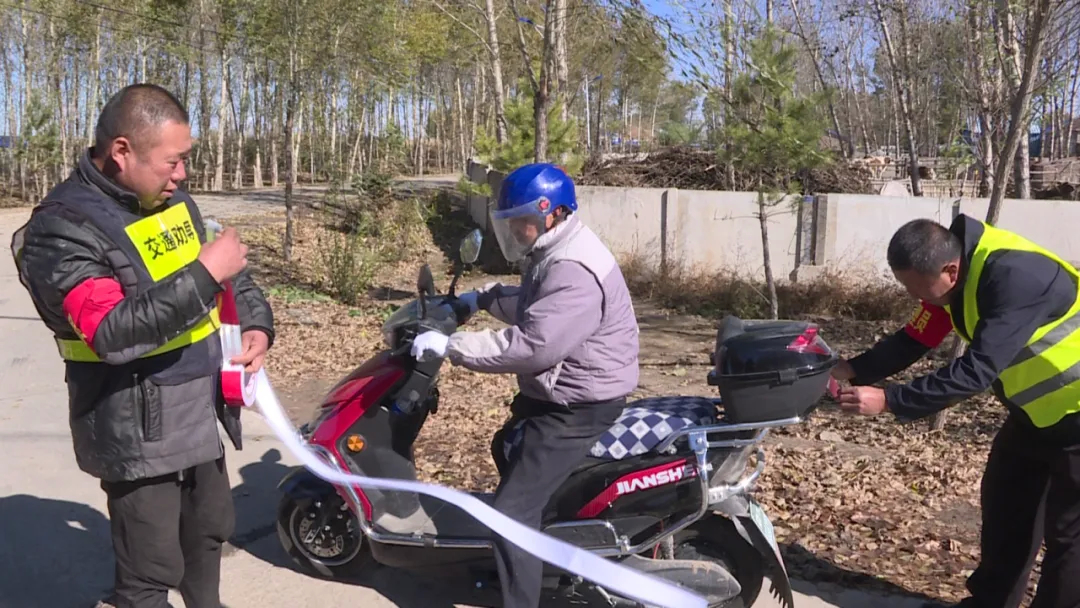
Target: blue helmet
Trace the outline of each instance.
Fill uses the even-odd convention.
[[[514,170],[503,181],[495,209],[491,211],[492,226],[504,256],[510,263],[522,259],[534,246],[537,238],[547,230],[545,218],[562,206],[573,212],[578,209],[574,184],[565,171],[555,165],[546,163],[526,164]]]
[[[542,215],[548,215],[560,206],[566,207],[572,212],[577,210],[575,187],[571,178],[558,166],[547,163],[535,163],[521,166],[510,173],[503,181],[497,203],[497,214],[515,215],[526,212],[522,207],[533,207],[528,211]],[[542,205],[540,201],[547,201],[548,205]]]

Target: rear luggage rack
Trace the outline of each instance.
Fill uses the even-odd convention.
[[[674,442],[694,432],[699,432],[704,434],[706,442],[708,448],[737,448],[751,446],[761,443],[770,429],[802,423],[803,419],[797,416],[782,419],[757,422],[746,422],[740,423],[723,420],[723,418],[714,424],[702,426],[690,426],[675,432],[668,436],[654,449],[659,453],[674,453],[673,447]],[[752,439],[714,439],[714,436],[722,436],[758,430]],[[715,404],[722,407],[722,399],[710,399]]]

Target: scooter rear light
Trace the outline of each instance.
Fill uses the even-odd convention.
[[[807,329],[787,346],[787,350],[803,353],[811,353],[827,356],[832,353],[824,341],[818,334],[818,329],[815,325],[807,328]]]

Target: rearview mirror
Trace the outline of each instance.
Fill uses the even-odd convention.
[[[429,266],[425,263],[421,269],[417,283],[417,289],[420,294],[429,296],[433,296],[436,294],[436,290],[433,276]]]
[[[482,234],[479,229],[475,229],[462,239],[459,249],[460,258],[463,263],[470,264],[475,263],[479,256],[483,238]]]

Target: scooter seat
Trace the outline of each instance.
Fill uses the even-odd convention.
[[[708,398],[692,396],[665,396],[641,399],[630,403],[609,430],[605,432],[591,448],[588,454],[591,459],[618,460],[644,454],[654,450],[661,442],[672,434],[690,426],[715,424],[717,417],[717,406]],[[508,433],[504,443],[504,454],[508,459],[512,449],[517,446],[521,438],[520,423]]]

